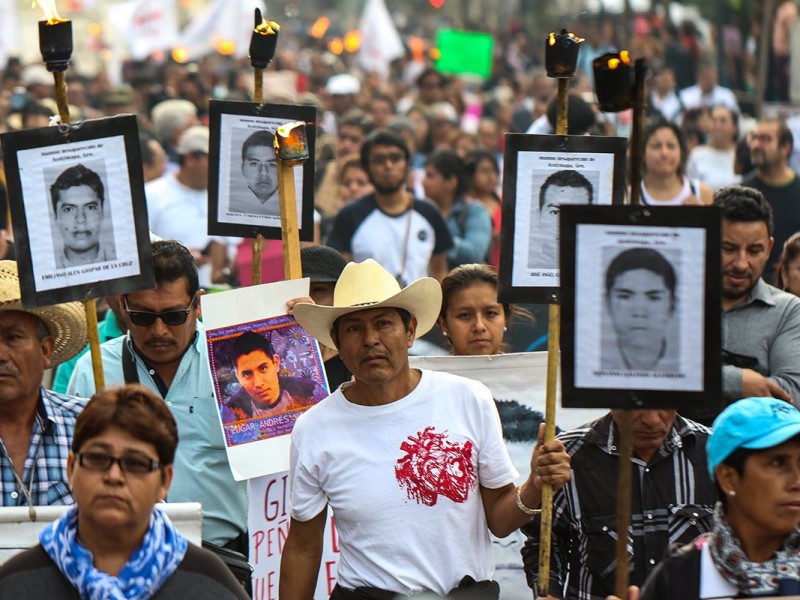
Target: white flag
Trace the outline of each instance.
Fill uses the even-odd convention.
[[[177,13],[174,0],[134,0],[109,7],[108,12],[108,21],[117,31],[120,37],[125,43],[132,58],[139,60],[145,59],[153,52],[159,50],[168,50],[174,45],[178,37]]]
[[[389,64],[394,60],[402,57],[405,51],[402,41],[392,18],[383,0],[368,0],[360,21],[359,28],[361,36],[361,44],[358,57],[358,63],[364,70],[377,72],[381,77],[386,78],[389,73]]]
[[[19,51],[18,42],[19,40],[18,35],[19,27],[16,2],[0,2],[0,64],[5,65],[9,56],[13,55]]]
[[[254,27],[254,12],[256,7],[260,8],[265,17],[269,19],[263,2],[259,0],[218,0],[210,4],[183,30],[178,44],[186,53],[187,60],[195,60],[214,51],[226,54],[231,54],[238,58],[247,56],[251,37]]]

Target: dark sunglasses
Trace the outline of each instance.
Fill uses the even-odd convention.
[[[153,325],[159,317],[165,325],[172,326],[178,326],[185,323],[195,304],[196,298],[193,298],[188,308],[161,312],[137,311],[129,309],[127,302],[127,296],[124,296],[124,303],[125,309],[131,321],[134,325],[144,327]]]
[[[160,469],[162,465],[157,461],[152,460],[147,457],[133,455],[117,457],[108,454],[93,452],[86,453],[77,453],[78,464],[83,467],[89,470],[100,472],[108,471],[116,462],[123,472],[137,474],[146,474]]]

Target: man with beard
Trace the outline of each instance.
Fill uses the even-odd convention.
[[[231,189],[230,210],[243,213],[276,216],[280,216],[277,169],[277,160],[273,146],[274,134],[264,129],[251,134],[245,141],[242,147],[242,156],[241,169],[247,188],[234,181]]]
[[[161,396],[175,416],[181,441],[174,461],[174,480],[167,499],[171,502],[201,502],[203,507],[203,540],[247,555],[247,501],[246,482],[234,481],[228,462],[210,372],[205,332],[199,320],[201,312],[198,271],[190,251],[175,240],[162,240],[151,243],[156,285],[155,289],[124,294],[120,302],[122,319],[128,330],[127,334],[104,343],[100,346],[106,386],[114,386],[129,383],[140,383]],[[69,393],[90,397],[95,391],[90,354],[85,354],[77,363],[68,387]]]
[[[755,175],[741,184],[757,189],[765,196],[773,211],[775,228],[773,233],[774,245],[765,269],[767,281],[772,281],[773,270],[786,240],[795,232],[800,230],[800,212],[797,208],[797,200],[800,196],[800,179],[797,174],[789,165],[789,159],[793,150],[793,136],[786,123],[780,119],[761,119],[747,138],[752,165],[756,168]]]
[[[368,136],[361,149],[361,162],[374,188],[375,192],[346,206],[338,214],[327,242],[328,245],[341,252],[348,261],[360,262],[372,258],[394,275],[401,285],[429,275],[441,281],[447,273],[445,252],[452,247],[453,241],[447,225],[436,206],[428,201],[415,198],[405,187],[409,166],[410,153],[403,139],[391,131],[379,129]]]
[[[773,397],[792,402],[800,401],[800,299],[768,284],[761,278],[773,244],[773,214],[770,205],[759,191],[741,186],[731,186],[718,191],[713,202],[722,209],[722,302],[723,400],[726,405],[744,397]],[[710,426],[722,406],[711,408],[697,408],[682,411],[683,415]]]

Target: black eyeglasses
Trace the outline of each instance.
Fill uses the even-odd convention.
[[[146,474],[160,469],[162,465],[159,461],[152,460],[145,456],[130,455],[119,457],[115,457],[111,455],[97,452],[77,453],[78,464],[83,467],[92,471],[103,472],[108,471],[116,462],[123,472],[135,474]]]
[[[173,326],[178,326],[185,323],[195,304],[196,298],[193,298],[188,308],[161,312],[137,311],[129,309],[127,302],[127,296],[124,296],[124,303],[125,309],[131,321],[135,325],[144,327],[153,325],[158,317],[166,324],[164,325]]]

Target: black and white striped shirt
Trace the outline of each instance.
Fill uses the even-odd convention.
[[[616,561],[616,513],[618,465],[618,433],[610,414],[584,426],[558,435],[571,457],[571,478],[568,484],[555,493],[551,557],[550,594],[576,600],[601,600],[614,593]],[[686,543],[711,528],[713,509],[717,496],[713,483],[708,476],[705,446],[710,430],[704,426],[678,416],[664,442],[648,464],[633,456],[631,515],[628,546],[631,585],[641,585],[672,542]],[[535,590],[538,578],[539,523],[537,519],[523,528],[528,538],[522,552],[528,583]]]

